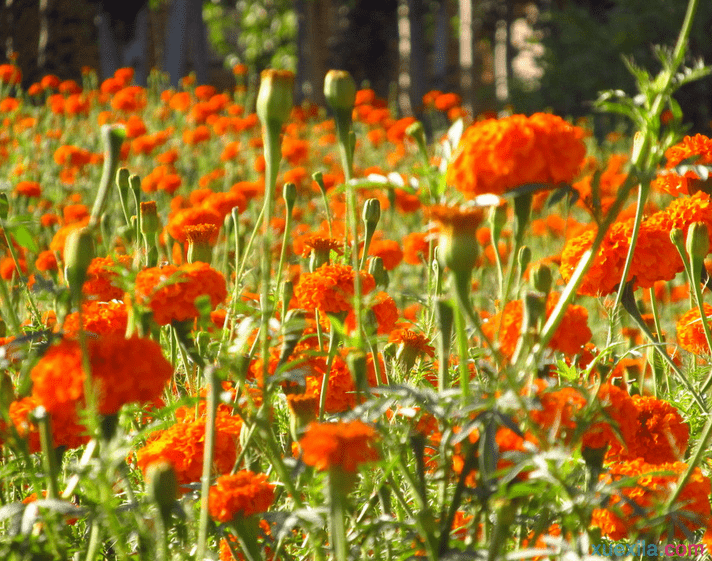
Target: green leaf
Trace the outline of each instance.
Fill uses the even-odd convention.
[[[39,248],[35,239],[27,227],[22,224],[19,224],[8,227],[14,239],[19,245],[28,250],[35,253],[39,252]]]

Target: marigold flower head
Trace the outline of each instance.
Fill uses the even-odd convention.
[[[115,335],[122,335],[126,332],[128,321],[128,313],[124,303],[116,301],[87,301],[82,306],[82,326],[84,331],[98,336]],[[78,312],[74,312],[66,316],[62,329],[65,336],[69,338],[78,337],[80,325]]]
[[[34,181],[21,181],[16,184],[14,189],[14,193],[19,196],[23,196],[29,198],[38,198],[42,195],[41,187],[39,183]]]
[[[208,295],[213,309],[227,297],[227,290],[224,276],[206,263],[198,261],[177,267],[172,265],[145,269],[137,275],[135,289],[137,300],[140,304],[148,305],[152,309],[154,320],[161,325],[165,325],[175,321],[183,321],[198,317],[198,311],[195,306],[195,301],[199,296]]]
[[[106,415],[116,413],[124,403],[139,402],[144,403],[152,401],[159,397],[173,372],[172,367],[163,355],[160,345],[154,341],[135,337],[126,340],[122,335],[112,334],[89,342],[89,356],[92,373],[92,379],[98,394],[98,408],[100,413]],[[51,414],[68,407],[75,407],[84,400],[84,382],[86,374],[83,368],[81,347],[78,343],[65,339],[61,343],[50,348],[31,371],[31,378],[33,382],[33,394]]]
[[[684,161],[688,160],[692,163],[702,165],[712,165],[712,139],[701,134],[693,136],[685,136],[682,141],[668,149],[665,154],[667,160],[665,167],[668,171],[679,165]],[[652,187],[673,195],[687,194],[692,195],[700,190],[710,192],[709,180],[702,181],[693,170],[688,170],[682,175],[671,172],[661,174],[651,183]]]
[[[364,463],[379,460],[379,454],[375,446],[377,435],[374,428],[358,420],[348,422],[324,423],[313,423],[308,427],[304,436],[299,443],[302,450],[302,459],[306,464],[314,467],[321,471],[337,468],[348,473],[355,473],[360,465]]]
[[[600,528],[603,535],[612,540],[619,540],[627,538],[633,529],[643,532],[653,529],[646,527],[645,523],[653,514],[655,508],[663,505],[673,491],[681,474],[687,470],[687,464],[680,462],[657,464],[647,463],[643,458],[612,463],[601,477],[604,482],[619,484],[618,492],[611,497],[608,508],[595,509],[591,521],[592,526]],[[691,533],[701,528],[709,529],[712,521],[709,499],[712,490],[709,479],[703,475],[699,468],[695,468],[677,500],[682,516],[677,516],[678,524],[684,524]],[[680,527],[676,527],[672,536],[664,532],[662,538],[683,540],[687,537]],[[630,484],[623,483],[627,478],[634,478],[634,482]]]
[[[183,485],[199,481],[202,475],[205,431],[206,423],[204,412],[196,418],[194,407],[190,408],[179,408],[176,412],[177,422],[167,429],[153,433],[146,444],[136,451],[136,464],[144,473],[151,464],[158,461],[167,461],[175,468],[178,484]],[[231,415],[228,411],[219,407],[216,415],[214,460],[213,465],[214,471],[219,474],[225,474],[231,471],[235,463],[239,449],[239,437],[243,422],[240,417]]]
[[[131,257],[122,255],[115,258],[107,257],[97,257],[92,260],[87,271],[86,279],[82,288],[83,294],[90,300],[105,302],[122,299],[125,291],[117,285],[118,269],[123,268],[128,269],[131,265]]]
[[[581,352],[584,346],[592,337],[592,333],[588,325],[588,311],[583,306],[570,304],[566,309],[560,324],[549,343],[549,347],[554,350],[572,356]],[[515,352],[521,332],[521,327],[523,319],[523,304],[521,300],[507,302],[502,311],[483,324],[483,331],[492,340],[499,332],[499,350],[504,357],[511,358]],[[548,295],[546,305],[546,318],[552,313],[560,298],[560,293],[553,292]]]
[[[435,205],[428,208],[430,217],[436,224],[439,230],[439,258],[445,265],[454,270],[463,270],[470,271],[475,264],[479,250],[476,234],[478,228],[484,216],[483,210],[478,207],[455,207],[440,205]]]
[[[180,243],[186,243],[186,237],[185,226],[195,226],[201,224],[211,224],[215,225],[217,229],[212,242],[217,241],[217,232],[223,223],[223,217],[214,208],[198,207],[193,207],[182,209],[173,214],[166,227],[166,230],[174,240]]]
[[[215,485],[211,486],[209,494],[209,511],[212,518],[219,522],[229,522],[238,518],[245,518],[268,510],[274,500],[274,485],[269,482],[266,474],[256,474],[250,471],[243,470],[233,474],[223,475],[216,480]]]
[[[487,193],[502,194],[524,184],[535,183],[555,185],[564,182],[571,183],[584,160],[586,149],[583,142],[584,132],[581,128],[573,126],[557,116],[537,112],[533,116],[515,115],[501,119],[489,119],[477,122],[466,129],[447,172],[447,182],[470,198]]]
[[[635,440],[638,428],[638,410],[629,394],[624,390],[610,384],[602,384],[596,397],[602,408],[603,412],[608,419],[604,421],[596,422],[588,427],[582,439],[582,447],[590,449],[601,449],[608,446],[608,454],[612,456],[623,454],[635,449]],[[617,431],[612,428],[610,421],[615,424]]]
[[[635,439],[635,448],[627,459],[638,457],[643,458],[647,463],[656,464],[679,461],[684,455],[689,441],[689,426],[684,421],[678,410],[668,402],[649,396],[634,395],[633,401],[638,411],[638,428]]]
[[[77,448],[87,443],[90,438],[86,433],[86,428],[79,423],[76,407],[68,407],[50,414],[52,437],[54,447],[63,446],[70,449]],[[37,397],[31,395],[14,401],[10,404],[8,412],[9,418],[19,437],[27,440],[29,452],[33,453],[41,451],[39,431],[37,426],[31,418],[31,413],[41,404]],[[8,440],[12,435],[5,430],[4,424],[0,422],[0,442]]]
[[[704,329],[700,315],[699,309],[695,307],[681,316],[676,325],[678,341],[682,348],[692,353],[700,355],[705,355],[710,354],[710,349],[705,334]],[[712,327],[709,317],[712,317],[712,305],[704,303],[703,307],[705,314],[705,321]]]
[[[300,302],[300,306],[309,310],[317,309],[323,313],[332,313],[347,312],[351,310],[354,293],[355,272],[351,266],[336,264],[327,264],[322,265],[315,272],[302,274],[295,290],[295,294]],[[374,278],[366,272],[359,271],[362,293],[366,294],[373,290],[376,286]]]

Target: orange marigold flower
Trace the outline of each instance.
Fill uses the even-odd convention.
[[[403,259],[404,253],[399,242],[392,240],[387,240],[373,240],[369,248],[369,255],[373,256],[382,257],[384,268],[389,271],[395,268]]]
[[[708,194],[700,191],[693,196],[675,199],[667,208],[652,215],[642,222],[631,267],[627,281],[633,281],[635,287],[650,288],[658,281],[673,279],[676,274],[684,270],[684,266],[676,249],[669,238],[670,231],[676,228],[682,229],[684,236],[691,224],[698,221],[705,223],[712,236],[712,218],[710,214],[712,203]],[[621,280],[623,268],[629,248],[633,225],[633,218],[617,221],[610,227],[592,264],[578,290],[578,294],[595,296],[608,294],[616,290]],[[567,241],[561,256],[561,274],[566,283],[570,279],[583,253],[590,248],[595,237],[595,229],[590,229]]]
[[[687,464],[680,462],[657,464],[646,463],[642,457],[634,460],[612,463],[601,477],[602,481],[610,484],[617,483],[617,492],[609,499],[608,508],[594,509],[591,525],[600,528],[603,535],[612,540],[625,539],[633,529],[645,533],[646,529],[645,521],[650,519],[656,508],[662,506],[677,487],[677,482],[681,474],[687,470]],[[679,496],[677,504],[681,516],[676,516],[677,524],[684,524],[689,531],[693,532],[701,527],[709,530],[712,522],[709,499],[712,490],[709,478],[702,474],[699,468],[695,468]],[[660,537],[664,540],[686,540],[686,534],[677,526],[673,535],[665,533]],[[633,478],[633,482],[625,483],[629,478]]]
[[[213,309],[227,297],[227,290],[224,276],[204,262],[197,262],[190,264],[185,264],[180,267],[170,265],[145,269],[136,276],[135,291],[139,303],[149,306],[153,311],[153,318],[159,325],[165,325],[175,321],[183,321],[198,317],[198,311],[195,306],[195,301],[199,296],[209,295]]]
[[[303,240],[303,250],[300,252],[303,257],[309,257],[313,251],[314,252],[328,258],[330,251],[334,251],[341,255],[343,248],[343,243],[340,243],[337,239],[315,235],[310,235],[309,237]],[[296,246],[297,240],[294,240]]]
[[[19,196],[23,196],[29,198],[39,198],[42,193],[41,188],[39,183],[34,181],[22,181],[17,183],[14,189],[14,193]]]
[[[176,412],[177,422],[169,428],[151,434],[146,445],[136,451],[137,466],[145,473],[148,466],[157,461],[167,461],[174,467],[179,485],[184,485],[199,481],[202,474],[206,421],[204,413],[196,418],[194,407],[181,407]],[[219,407],[216,415],[214,456],[213,469],[217,474],[225,474],[231,471],[235,463],[239,449],[239,437],[243,422],[239,416],[233,416],[226,410]]]
[[[665,154],[667,161],[665,167],[668,171],[686,160],[690,160],[699,165],[712,165],[712,139],[701,134],[693,136],[685,136],[682,141],[668,149]],[[683,175],[671,172],[661,174],[652,182],[651,186],[672,195],[687,194],[691,195],[702,189],[709,192],[709,180],[702,181],[693,170],[689,170]]]
[[[710,348],[705,336],[704,329],[700,315],[699,309],[695,307],[681,316],[676,325],[678,341],[682,348],[692,353],[700,355],[705,355],[710,354]],[[712,329],[710,319],[712,316],[712,305],[704,303],[703,307],[705,314],[705,320]]]
[[[567,308],[563,319],[549,343],[549,347],[556,351],[572,356],[581,352],[584,346],[592,337],[592,333],[587,324],[588,318],[588,311],[583,306],[570,304]],[[510,358],[514,355],[521,332],[521,328],[523,317],[523,304],[521,300],[508,302],[502,311],[483,324],[483,331],[492,340],[499,332],[499,349],[504,357]],[[546,318],[552,313],[560,297],[559,293],[553,292],[548,295],[546,306]]]
[[[193,226],[201,224],[212,224],[216,226],[218,230],[222,226],[224,217],[214,208],[201,206],[183,209],[179,210],[172,215],[166,227],[166,230],[174,240],[180,243],[186,243],[185,226]],[[216,234],[212,242],[217,241],[217,229]]]
[[[377,434],[374,428],[358,420],[348,422],[322,423],[313,423],[308,427],[304,436],[299,443],[302,450],[302,459],[306,464],[314,467],[321,471],[337,468],[348,473],[355,473],[360,465],[364,463],[379,460],[379,453],[375,446]]]
[[[536,113],[530,117],[515,115],[501,119],[489,119],[477,122],[466,129],[447,172],[447,182],[469,197],[487,193],[502,194],[524,184],[535,183],[554,185],[564,182],[571,183],[584,160],[586,150],[583,140],[584,132],[581,128],[570,125],[558,116],[541,113]]]
[[[629,394],[624,390],[610,384],[602,384],[596,397],[607,420],[594,423],[586,429],[582,439],[582,447],[590,449],[600,449],[608,447],[608,455],[613,456],[623,454],[635,449],[635,440],[638,428],[638,410]],[[610,422],[614,423],[618,430],[614,430]]]
[[[678,410],[668,402],[649,396],[634,395],[632,399],[638,411],[638,428],[635,439],[635,448],[627,459],[638,457],[643,458],[647,463],[656,464],[679,461],[684,455],[689,441],[689,427],[684,421]]]
[[[318,309],[321,313],[332,313],[347,312],[351,310],[354,291],[355,274],[352,266],[326,263],[312,273],[302,274],[295,291],[301,307],[310,310]],[[375,288],[376,284],[373,276],[363,271],[359,271],[362,293],[366,294]]]
[[[267,511],[274,501],[274,485],[269,482],[266,474],[256,474],[250,471],[245,470],[232,474],[228,474],[217,478],[215,485],[211,486],[209,494],[209,511],[212,518],[219,522],[229,522],[239,518],[246,518],[259,513]]]
[[[87,443],[90,439],[84,426],[79,424],[76,408],[68,407],[50,414],[53,445],[56,447],[63,446],[70,449],[75,449]],[[29,452],[33,453],[41,451],[39,432],[37,425],[31,419],[31,413],[41,404],[37,397],[31,395],[12,402],[9,407],[8,415],[17,432],[19,437],[27,440]],[[0,434],[0,440],[9,440],[10,434],[1,434],[5,431],[4,427]]]
[[[122,335],[113,334],[89,342],[89,356],[93,381],[99,397],[98,408],[100,413],[105,415],[117,413],[123,404],[133,402],[151,402],[160,396],[173,371],[171,364],[164,358],[160,345],[154,341],[135,337],[126,340]],[[65,339],[48,350],[31,372],[33,384],[33,394],[48,411],[55,413],[66,407],[74,407],[84,399],[84,380],[86,376],[82,364],[82,352],[79,343]]]
[[[429,255],[429,244],[437,245],[436,240],[432,239],[432,235],[424,232],[413,232],[403,237],[403,260],[407,263],[413,265],[420,265],[427,262]]]
[[[551,441],[555,441],[563,436],[565,441],[568,441],[577,425],[576,418],[579,412],[585,407],[587,402],[585,397],[578,389],[571,387],[559,387],[550,391],[546,389],[546,383],[539,379],[537,395],[541,405],[541,409],[532,409],[529,414],[533,422],[549,432]]]
[[[98,336],[115,335],[122,335],[126,332],[128,321],[128,313],[126,307],[123,303],[115,301],[89,301],[82,304],[82,327],[84,331]],[[74,312],[66,316],[62,329],[65,336],[69,338],[73,338],[78,336],[80,326],[78,312]]]
[[[49,250],[41,251],[35,262],[36,269],[42,272],[54,271],[58,271],[58,265],[56,257],[53,251]]]
[[[434,107],[440,111],[446,112],[455,107],[459,107],[461,104],[461,98],[458,94],[452,93],[446,93],[436,96],[434,103]]]
[[[130,256],[118,256],[115,261],[112,257],[99,257],[92,259],[87,271],[87,277],[81,290],[88,300],[94,300],[104,302],[108,302],[112,300],[119,300],[123,298],[124,290],[117,285],[116,281],[119,274],[117,269],[123,268],[126,269],[130,268],[132,260]]]

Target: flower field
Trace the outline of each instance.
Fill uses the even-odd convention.
[[[656,77],[634,68],[640,91],[635,102],[618,91],[601,94],[598,109],[625,115],[635,128],[596,139],[587,120],[574,123],[552,113],[469,116],[456,94],[431,91],[423,99],[427,125],[402,116],[344,71],[329,71],[324,86],[328,107],[292,104],[293,76],[289,71],[265,70],[257,92],[245,87],[247,68],[235,67],[235,90],[221,93],[186,76],[176,92],[157,71],[146,88],[134,85],[131,68],[102,81],[88,68],[81,84],[49,75],[25,90],[13,63],[0,65],[0,330],[0,558],[9,560],[184,559],[256,560],[588,559],[606,543],[712,544],[710,437],[712,310],[708,256],[712,242],[712,138],[688,132],[673,92],[710,72],[702,63],[683,68],[686,23],[675,50],[660,50],[661,70]]]

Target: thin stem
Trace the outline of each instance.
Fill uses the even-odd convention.
[[[213,367],[208,367],[205,371],[207,382],[207,396],[203,466],[201,480],[201,495],[199,529],[196,559],[203,559],[205,555],[207,539],[209,516],[209,495],[215,440],[215,424],[218,401],[219,388]]]
[[[632,263],[635,249],[644,211],[645,205],[649,191],[649,186],[640,183],[638,186],[638,197],[635,217],[628,250],[624,265],[620,283],[613,307],[614,314],[619,307],[624,289]],[[610,323],[606,346],[609,346],[612,342],[614,321]]]

